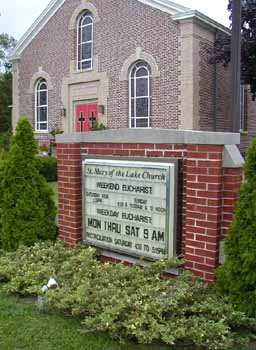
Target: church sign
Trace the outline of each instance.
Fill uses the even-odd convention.
[[[156,163],[109,160],[88,159],[83,162],[83,238],[86,243],[94,246],[132,256],[153,260],[166,256],[174,256],[175,246],[174,224],[175,170],[176,164],[164,163]]]

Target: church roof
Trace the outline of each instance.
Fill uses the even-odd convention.
[[[63,4],[64,4],[65,0],[51,0],[50,2],[41,14],[31,26],[25,33],[18,42],[11,56],[11,60],[19,59],[20,56],[23,51],[30,43],[34,38],[42,29],[50,19],[58,10]],[[224,26],[222,26],[216,22],[196,11],[192,11],[188,8],[180,5],[172,1],[168,0],[137,0],[140,2],[153,7],[162,11],[168,13],[173,16],[174,19],[179,20],[185,19],[193,17],[198,17],[198,14],[202,15],[199,19],[203,18],[208,20],[206,22],[216,28],[218,28],[223,31]]]
[[[185,12],[190,10],[189,8],[185,7],[174,2],[169,0],[137,0],[143,3],[158,9],[171,14],[174,15]]]

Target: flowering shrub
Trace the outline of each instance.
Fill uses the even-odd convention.
[[[96,249],[80,246],[73,250],[66,249],[62,243],[58,242],[53,245],[49,243],[38,243],[34,246],[29,248],[21,248],[15,253],[1,252],[0,257],[0,281],[5,283],[3,287],[6,292],[22,294],[38,294],[42,285],[46,283],[51,275],[57,280],[59,288],[49,291],[45,294],[47,306],[51,311],[55,309],[69,315],[78,316],[84,326],[85,332],[108,332],[116,338],[132,338],[141,343],[150,343],[158,341],[173,345],[187,344],[198,346],[205,346],[210,349],[226,349],[230,346],[243,340],[236,332],[242,330],[245,335],[256,331],[256,325],[255,320],[246,318],[244,314],[234,311],[231,305],[214,293],[213,289],[205,285],[201,281],[186,273],[172,279],[165,279],[161,278],[163,272],[168,268],[177,266],[180,262],[176,259],[169,261],[161,260],[142,269],[140,266],[127,267],[122,264],[113,265],[100,263],[97,259]]]

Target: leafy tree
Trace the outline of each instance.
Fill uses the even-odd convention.
[[[1,35],[0,33],[0,70],[4,69],[6,71],[10,71],[11,69],[11,64],[9,60],[9,56],[16,44],[16,40],[12,37],[10,36],[6,33],[2,33]]]
[[[242,0],[242,42],[241,65],[241,70],[242,80],[243,84],[247,84],[251,86],[251,91],[255,99],[256,95],[256,19],[256,0]],[[216,62],[222,62],[226,65],[228,65],[230,61],[231,57],[231,37],[224,34],[219,34],[215,44],[214,52],[213,57],[211,61]],[[230,17],[232,20],[232,0],[229,0],[228,9],[230,13]]]
[[[245,312],[251,316],[256,316],[256,138],[247,153],[245,168],[245,181],[240,190],[240,198],[235,209],[234,218],[229,231],[225,244],[225,251],[226,261],[223,266],[218,269],[217,274],[217,285],[221,291],[227,294],[231,302],[240,310]]]
[[[16,250],[20,244],[31,246],[36,240],[41,240],[54,239],[56,234],[55,219],[56,211],[54,203],[51,197],[52,193],[45,180],[39,173],[39,166],[37,156],[37,147],[32,128],[27,119],[21,118],[18,123],[15,136],[13,138],[8,156],[4,166],[2,178],[0,183],[1,187],[0,226],[0,237],[3,249],[8,250]]]
[[[12,83],[11,64],[9,60],[9,56],[16,44],[16,40],[12,37],[5,33],[1,33],[0,36],[0,133],[7,133],[11,128],[11,109],[10,107],[12,103]]]

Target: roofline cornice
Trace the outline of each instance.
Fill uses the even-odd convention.
[[[213,28],[221,31],[229,35],[231,35],[231,33],[230,29],[221,24],[207,16],[200,12],[196,10],[189,10],[189,11],[177,14],[173,16],[173,19],[180,22],[185,21],[191,19],[196,19],[208,25]]]
[[[57,11],[63,4],[66,0],[51,0],[51,1],[41,14],[35,21],[32,25],[25,33],[18,42],[13,52],[10,57],[10,60],[13,61],[19,59],[22,52],[42,29],[50,19]],[[186,11],[190,10],[189,9],[173,2],[168,0],[138,0],[140,2],[162,11],[168,13],[172,15]]]
[[[190,10],[189,8],[185,7],[171,1],[167,0],[137,0],[140,2],[167,13],[174,15],[178,13],[182,13]]]
[[[168,0],[137,0],[140,2],[162,11],[171,15],[175,21],[184,21],[193,18],[195,18],[209,25],[210,26],[220,30],[225,33],[230,34],[230,30],[224,26],[210,18],[198,11],[191,10],[185,7]],[[32,25],[25,33],[18,42],[13,52],[10,57],[11,62],[19,59],[22,52],[31,42],[63,4],[66,0],[51,0],[51,1]]]

